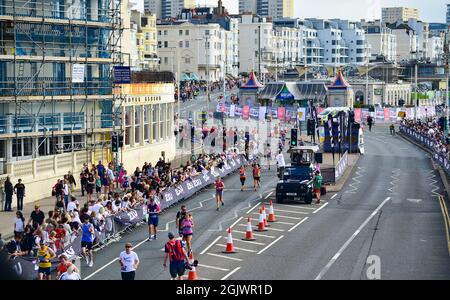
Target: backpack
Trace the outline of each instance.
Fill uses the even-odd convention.
[[[169,251],[170,259],[172,261],[184,261],[184,256],[181,244],[179,240],[176,240],[174,244],[173,245],[170,241],[166,244]]]

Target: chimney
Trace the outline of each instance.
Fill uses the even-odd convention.
[[[219,16],[223,16],[223,7],[222,0],[219,0],[218,3],[218,14]]]

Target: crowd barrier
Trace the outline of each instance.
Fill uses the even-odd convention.
[[[214,183],[216,176],[225,177],[236,171],[242,166],[248,163],[244,155],[238,155],[238,156],[225,162],[222,168],[213,167],[212,169],[193,178],[185,181],[178,185],[169,188],[161,193],[161,197],[157,199],[162,211],[179,202],[187,199],[208,186]],[[145,219],[146,211],[146,206],[142,204],[132,210],[121,212],[115,215],[107,217],[101,227],[95,229],[95,247],[103,245],[109,240],[117,237],[130,229]],[[37,278],[38,266],[38,261],[36,256],[26,256],[24,257],[15,257],[12,261],[13,267],[17,274],[28,280],[32,280]],[[64,254],[71,260],[76,259],[81,253],[81,235],[74,234],[71,238],[71,243],[65,246],[64,249],[57,252],[57,256]],[[58,258],[51,259],[52,269],[56,269],[58,262]]]
[[[407,136],[431,151],[433,154],[433,159],[443,168],[446,173],[450,176],[450,164],[448,158],[444,155],[435,151],[435,147],[439,143],[434,140],[424,135],[419,133],[412,129],[404,125],[400,125],[400,131]]]

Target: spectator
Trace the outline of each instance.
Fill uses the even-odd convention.
[[[69,189],[69,195],[72,195],[73,192],[76,187],[76,182],[74,177],[71,172],[71,171],[68,172],[67,181]]]
[[[67,208],[67,212],[72,212],[76,210],[78,210],[79,204],[77,200],[74,196],[71,196],[71,200],[68,205]]]
[[[21,211],[19,209],[16,213],[16,216],[14,226],[14,234],[23,237],[23,236],[25,229],[25,219]]]
[[[169,268],[172,281],[176,279],[182,280],[185,272],[185,266],[184,262],[189,260],[188,256],[186,252],[182,246],[180,240],[176,240],[174,235],[171,231],[168,234],[169,241],[165,244],[165,253],[163,265],[165,271],[167,266],[166,263],[168,257],[170,262],[170,266]]]
[[[20,244],[22,237],[19,235],[15,235],[13,240],[11,240],[6,246],[6,250],[7,248],[9,255],[10,253],[10,257],[21,256],[26,255],[27,253],[21,249],[21,242]]]
[[[6,179],[4,186],[4,190],[6,198],[5,201],[5,209],[3,210],[7,211],[5,212],[12,211],[12,201],[13,193],[14,191],[13,186],[10,180],[10,179],[9,175]]]
[[[23,211],[23,200],[25,196],[25,185],[23,184],[21,179],[18,179],[18,183],[14,186],[14,191],[16,195],[17,199],[17,210],[21,211],[22,209]]]
[[[35,205],[34,209],[35,210],[31,213],[30,218],[27,224],[29,224],[31,223],[33,228],[35,229],[39,226],[43,225],[43,224],[45,217],[44,213],[40,210],[40,205]]]
[[[88,175],[85,171],[82,171],[80,174],[80,178],[81,190],[82,196],[83,198],[85,194],[85,190],[87,192]]]
[[[57,221],[58,220],[54,219],[54,211],[49,211],[48,213],[48,217],[49,218],[45,219],[45,223],[48,224],[52,224],[56,229],[57,225]]]

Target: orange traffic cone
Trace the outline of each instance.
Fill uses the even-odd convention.
[[[226,249],[223,253],[231,254],[233,253],[237,253],[234,251],[234,247],[232,237],[231,228],[228,229],[228,233]]]
[[[263,216],[264,226],[267,227],[269,226],[267,222],[267,218],[265,205],[263,203],[262,208],[262,212]]]
[[[260,209],[260,213],[258,227],[257,231],[260,232],[267,231],[267,229],[265,229],[263,213],[262,208]]]
[[[198,280],[196,269],[197,268],[193,265],[191,265],[192,270],[189,270],[188,276],[188,280]],[[189,262],[192,263],[192,260]]]
[[[245,236],[246,237],[242,239],[244,240],[249,241],[253,241],[256,239],[253,236],[252,227],[250,219],[250,217],[248,217],[248,222],[246,231]]]
[[[193,261],[194,260],[193,251],[192,250],[190,251],[189,260]]]
[[[269,213],[268,220],[266,221],[271,222],[275,222],[276,220],[275,216],[274,211],[272,200],[270,200],[270,204]]]

